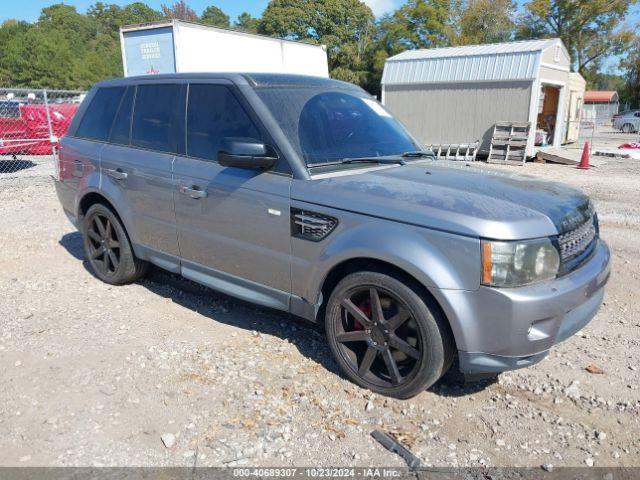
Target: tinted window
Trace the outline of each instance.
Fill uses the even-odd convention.
[[[216,160],[220,142],[225,137],[241,137],[262,140],[260,133],[240,103],[228,87],[220,85],[190,85],[188,98],[187,127],[187,154],[194,157]]]
[[[131,118],[135,88],[136,87],[128,87],[126,92],[122,99],[111,130],[109,141],[112,143],[124,145],[128,145],[129,141],[131,125]]]
[[[103,141],[107,140],[117,110],[126,87],[110,87],[98,89],[86,111],[76,132],[77,137]]]
[[[165,152],[182,153],[184,149],[184,90],[182,85],[138,85],[136,94],[131,139],[131,144],[140,147]]]
[[[304,87],[306,88],[260,88],[256,91],[295,148],[309,165],[351,158],[396,155],[420,148],[401,124],[379,104],[363,91],[353,89],[344,91]]]

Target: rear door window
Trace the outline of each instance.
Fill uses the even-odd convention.
[[[150,85],[138,85],[135,100],[131,138],[131,145],[147,149],[171,153],[184,153],[184,108],[185,94],[183,84],[152,84]]]
[[[94,140],[105,141],[107,140],[117,110],[120,104],[121,99],[125,91],[125,86],[121,87],[113,87],[99,88],[90,103],[82,119],[76,132],[77,137]]]
[[[109,142],[121,145],[128,145],[130,140],[131,120],[135,90],[135,86],[128,87],[122,99],[113,124],[109,138]]]
[[[262,135],[238,100],[227,86],[211,84],[191,84],[189,88],[187,118],[187,155],[208,160],[216,160],[221,140],[226,137],[240,137],[263,141]]]

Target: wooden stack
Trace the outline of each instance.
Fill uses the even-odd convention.
[[[488,163],[517,164],[524,164],[526,160],[526,147],[530,131],[530,122],[497,122],[494,127],[488,159]]]

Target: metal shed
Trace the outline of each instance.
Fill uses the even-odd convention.
[[[533,156],[535,147],[535,133],[538,128],[545,129],[549,135],[549,143],[557,147],[567,138],[570,107],[579,101],[571,96],[584,97],[578,83],[570,81],[570,57],[560,38],[481,45],[405,51],[386,60],[382,80],[382,102],[392,112],[422,141],[428,144],[480,142],[480,151],[488,151],[494,125],[498,122],[530,122],[530,133],[526,147],[526,155]],[[573,130],[569,136],[577,136]]]

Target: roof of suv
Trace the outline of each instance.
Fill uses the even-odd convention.
[[[188,73],[180,73],[126,77],[103,81],[95,85],[100,87],[135,84],[141,81],[182,80],[189,80],[224,79],[241,84],[247,84],[257,88],[296,87],[305,87],[314,86],[318,87],[360,90],[360,87],[350,83],[327,78],[293,74],[271,73],[211,72],[190,72]]]

